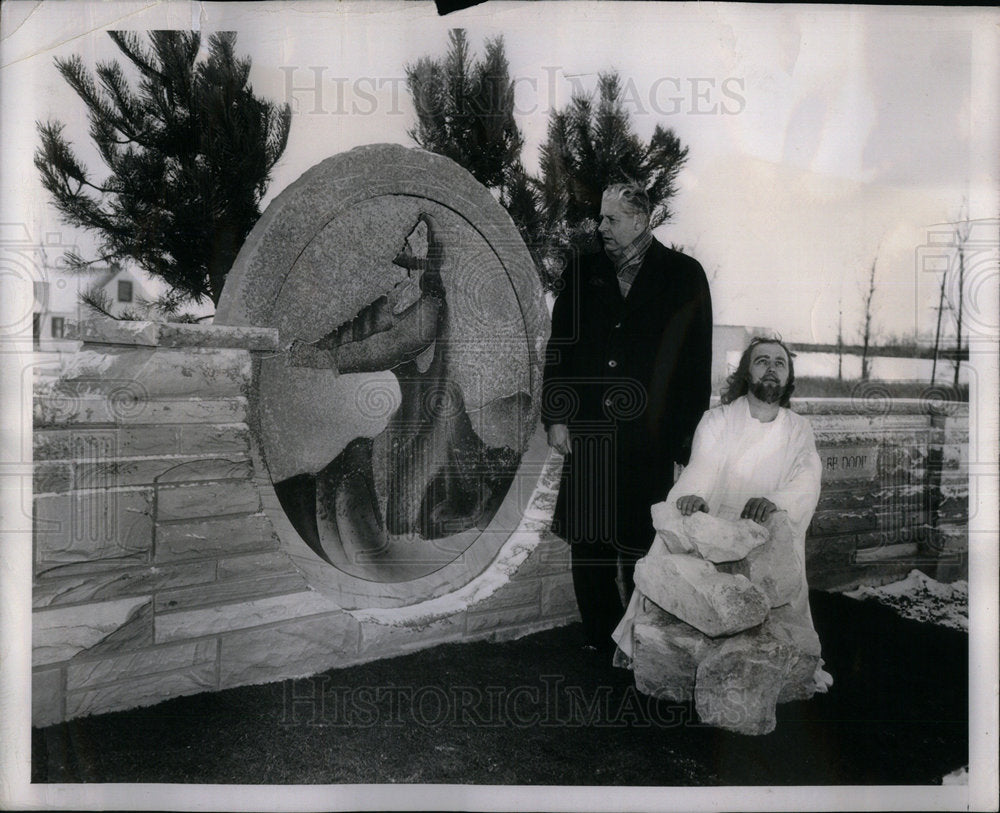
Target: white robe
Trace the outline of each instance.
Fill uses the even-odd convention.
[[[805,535],[819,498],[822,468],[812,429],[807,419],[783,407],[772,422],[761,422],[750,414],[747,398],[743,396],[728,404],[709,409],[703,416],[694,436],[689,465],[683,470],[666,498],[668,509],[679,512],[675,505],[680,496],[697,495],[706,501],[711,515],[731,520],[738,519],[748,499],[763,496],[787,513],[794,536],[795,550],[801,574],[801,590],[793,604],[803,623],[811,627],[805,571]],[[613,633],[616,643],[627,656],[632,657],[632,628],[642,597],[636,589],[621,622]]]

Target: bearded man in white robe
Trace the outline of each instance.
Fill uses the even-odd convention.
[[[690,459],[663,503],[654,507],[654,525],[700,511],[728,520],[749,519],[764,525],[775,512],[785,512],[788,521],[779,524],[790,530],[798,578],[788,597],[795,623],[812,628],[805,568],[805,535],[818,501],[821,482],[821,463],[809,421],[789,409],[789,399],[795,383],[791,351],[779,340],[758,338],[750,342],[718,405],[704,414],[694,436]],[[638,613],[642,597],[637,589],[625,616],[612,635],[622,652],[631,659],[633,622]],[[818,690],[823,691],[833,680],[819,668],[816,675]]]

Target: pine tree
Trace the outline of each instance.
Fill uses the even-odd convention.
[[[405,68],[407,82],[417,113],[417,125],[409,131],[410,137],[423,148],[448,157],[468,170],[483,185],[496,189],[502,186],[519,158],[523,140],[514,118],[514,88],[511,80],[502,36],[485,42],[485,56],[480,60],[472,60],[466,34],[462,28],[449,31],[450,44],[446,55],[440,60],[424,57]]]
[[[170,297],[200,301],[207,297],[217,305],[225,278],[245,238],[261,214],[259,205],[270,181],[270,173],[286,147],[291,119],[291,109],[255,96],[249,83],[250,59],[235,56],[236,33],[214,33],[209,37],[207,58],[198,60],[202,37],[196,32],[152,31],[147,45],[133,32],[108,32],[111,38],[139,75],[135,90],[120,63],[112,61],[97,64],[94,78],[78,56],[55,60],[58,71],[87,106],[91,137],[110,174],[100,181],[79,161],[63,134],[64,125],[55,120],[38,124],[41,142],[33,161],[65,222],[98,234],[100,256],[88,262],[72,252],[66,257],[69,266],[82,269],[94,262],[129,259],[170,286]]]
[[[417,113],[417,124],[408,133],[422,148],[447,156],[469,170],[480,182],[494,190],[513,220],[534,259],[543,286],[551,289],[572,253],[597,251],[596,227],[603,189],[613,182],[630,181],[644,185],[654,206],[650,223],[654,229],[672,217],[670,203],[677,190],[676,181],[689,152],[672,131],[657,125],[648,144],[637,137],[623,99],[623,86],[617,72],[599,75],[597,98],[581,93],[574,95],[566,109],[551,113],[546,141],[540,148],[540,174],[534,177],[521,165],[522,136],[514,118],[514,94],[502,38],[487,41],[483,60],[473,61],[464,30],[451,30],[449,50],[443,59],[423,58],[406,68],[407,82]]]
[[[575,94],[566,110],[551,113],[545,144],[541,148],[541,176],[537,183],[540,194],[543,219],[550,224],[555,249],[594,250],[593,232],[599,214],[602,192],[608,185],[618,182],[635,182],[646,188],[652,205],[651,227],[655,228],[669,220],[673,214],[670,204],[677,191],[677,178],[687,159],[688,150],[672,131],[657,124],[648,143],[644,143],[634,132],[630,116],[623,103],[623,87],[618,73],[599,74],[596,101],[591,95]]]

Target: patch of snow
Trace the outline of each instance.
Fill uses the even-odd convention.
[[[968,583],[964,580],[948,583],[938,582],[920,571],[913,569],[904,580],[878,587],[862,586],[844,595],[860,600],[874,599],[893,608],[906,618],[928,622],[968,632]]]
[[[942,785],[968,785],[968,766],[956,770],[944,776],[941,781]]]

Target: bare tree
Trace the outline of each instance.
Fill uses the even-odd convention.
[[[870,372],[868,354],[873,337],[873,302],[876,289],[876,269],[878,254],[878,249],[869,271],[867,290],[863,296],[864,311],[862,325],[862,357],[861,380],[868,380]]]
[[[945,293],[948,308],[954,315],[956,326],[956,341],[954,361],[953,386],[957,391],[959,383],[959,378],[962,350],[962,339],[964,296],[965,252],[971,229],[971,223],[968,218],[967,211],[967,206],[964,202],[962,213],[954,229],[955,242],[958,261],[956,271],[958,276],[956,289],[953,294]]]
[[[843,380],[842,370],[843,354],[843,320],[842,297],[838,301],[838,323],[837,344],[838,366],[838,373],[837,377],[839,382]]]

